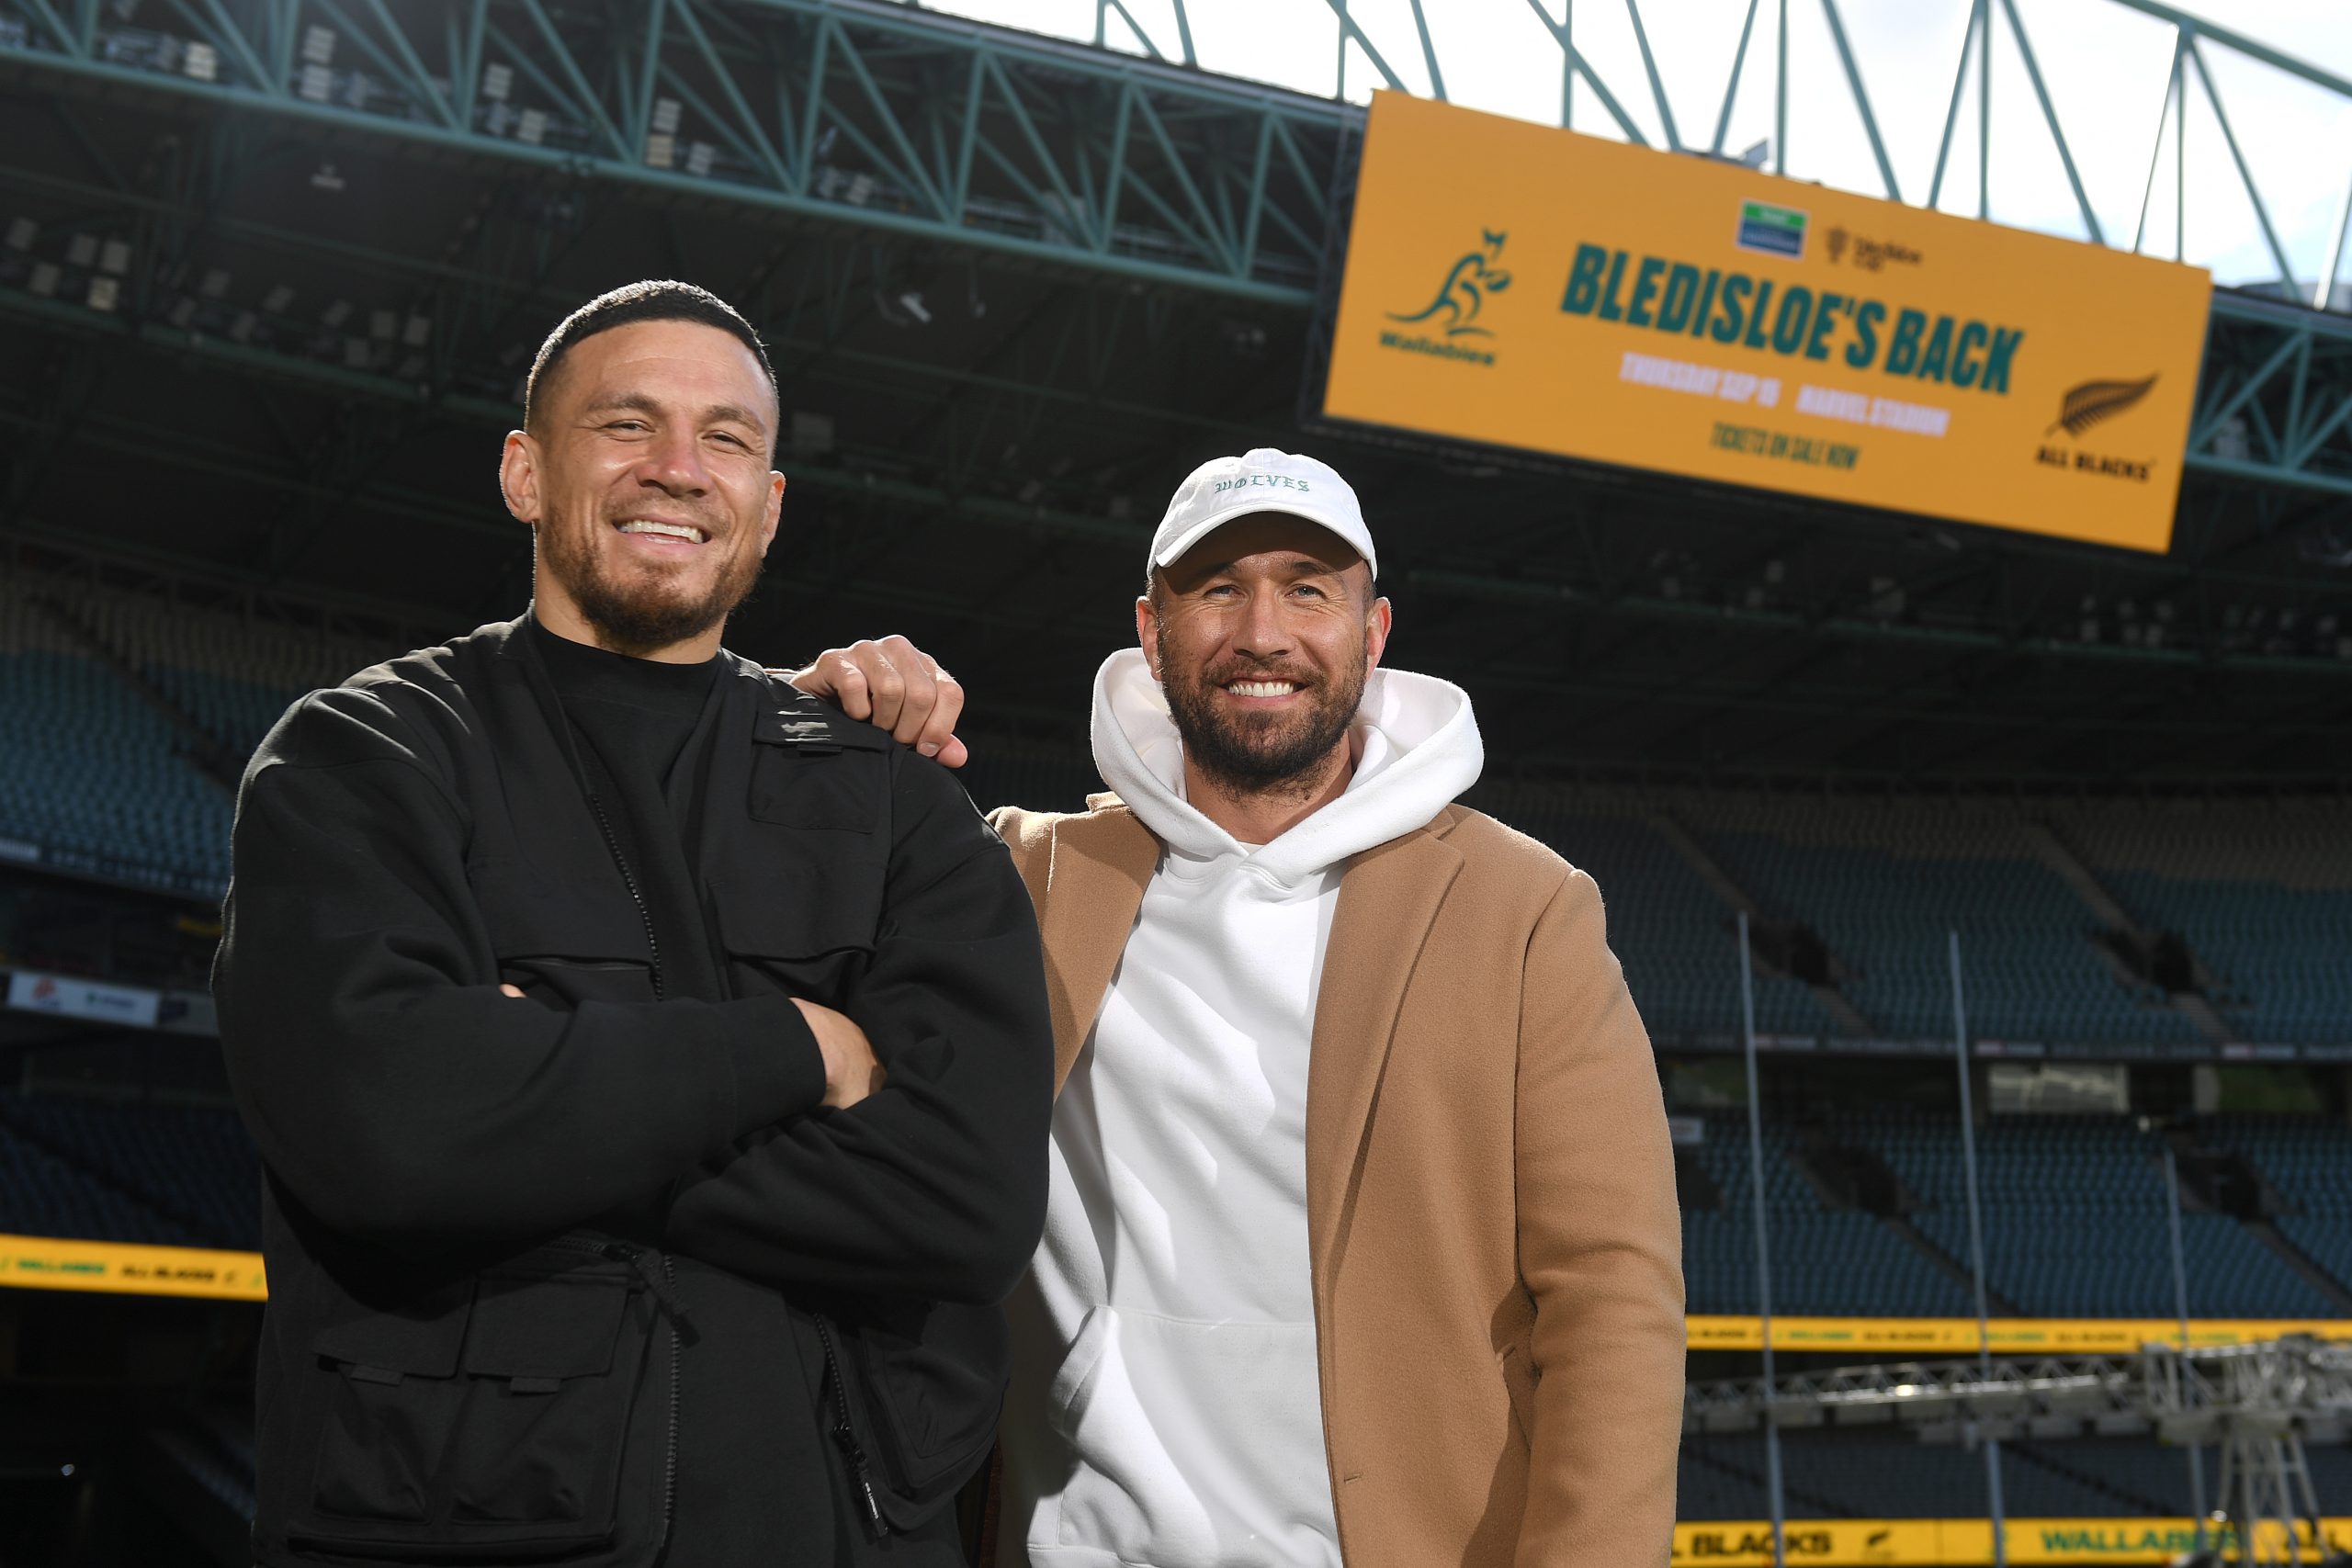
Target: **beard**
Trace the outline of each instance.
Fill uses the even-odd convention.
[[[1335,682],[1323,682],[1306,672],[1237,664],[1187,680],[1164,679],[1163,691],[1187,757],[1211,780],[1238,795],[1288,795],[1313,788],[1325,761],[1342,745],[1362,700],[1368,673],[1367,654],[1359,643],[1351,662]],[[1251,679],[1294,681],[1308,699],[1305,713],[1233,712],[1218,705],[1217,691],[1232,682]],[[1159,648],[1160,670],[1173,671],[1163,634]]]
[[[609,650],[636,655],[692,639],[722,624],[751,594],[764,565],[763,555],[749,551],[725,564],[706,591],[692,594],[667,580],[668,573],[640,572],[629,582],[612,570],[590,542],[557,525],[539,529],[548,571],[567,590],[582,615]]]

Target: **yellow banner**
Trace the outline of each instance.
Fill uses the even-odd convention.
[[[1848,1351],[1915,1357],[1969,1354],[1978,1349],[1978,1325],[1973,1318],[1881,1318],[1775,1315],[1772,1340],[1775,1349],[1829,1352]],[[1994,1319],[1987,1324],[1990,1348],[1996,1354],[2132,1354],[2149,1343],[2178,1344],[2180,1326],[2177,1319]],[[2352,1319],[2297,1320],[2191,1319],[2190,1343],[2201,1346],[2255,1342],[2295,1335],[2352,1340]],[[1741,1350],[1761,1348],[1760,1322],[1756,1316],[1692,1314],[1686,1322],[1690,1349]]]
[[[1892,1568],[1964,1568],[1993,1562],[1991,1521],[1982,1519],[1791,1520],[1782,1527],[1787,1562],[1833,1568],[1888,1565]],[[2007,1562],[2020,1565],[2091,1564],[2167,1564],[2195,1549],[2193,1521],[2184,1518],[2068,1519],[2011,1518],[2005,1523]],[[1672,1562],[1717,1568],[1769,1568],[1773,1562],[1770,1523],[1700,1521],[1675,1526]],[[2352,1519],[2328,1518],[2321,1526],[2333,1551],[2352,1551]],[[2284,1531],[2274,1524],[2265,1528],[2259,1540],[2275,1550],[2284,1546]],[[2235,1536],[2223,1530],[2209,1535],[2208,1545],[2235,1550]],[[2316,1559],[2312,1537],[2307,1526],[2298,1531],[2299,1545]]]
[[[1658,152],[1384,91],[1370,112],[1323,406],[1331,418],[2153,551],[2167,548],[2211,290],[2203,270],[1778,178],[1732,164]]]
[[[203,1297],[261,1301],[266,1294],[262,1256],[255,1253],[0,1235],[0,1286]]]
[[[263,1257],[256,1253],[0,1235],[0,1286],[199,1296],[260,1301],[267,1296]],[[1977,1348],[1977,1323],[1968,1318],[1871,1318],[1781,1315],[1772,1322],[1776,1349],[1924,1356],[1971,1353]],[[1995,1319],[1989,1323],[1992,1349],[2004,1354],[2129,1354],[2152,1342],[2176,1343],[2180,1330],[2172,1319]],[[2297,1334],[2352,1340],[2352,1319],[2324,1320],[2190,1320],[2190,1338],[2197,1345],[2242,1343]],[[1688,1344],[1692,1350],[1760,1349],[1760,1324],[1756,1316],[1691,1314],[1687,1320]]]

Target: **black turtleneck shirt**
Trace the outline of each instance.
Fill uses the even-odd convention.
[[[590,788],[644,903],[657,954],[657,979],[664,997],[725,1000],[724,985],[714,964],[704,897],[693,874],[701,827],[705,775],[721,666],[719,657],[694,664],[666,663],[628,656],[568,639],[532,621],[528,627],[571,725]]]

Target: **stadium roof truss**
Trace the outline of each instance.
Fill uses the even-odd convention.
[[[597,8],[540,0],[0,0],[0,55],[17,66],[174,93],[305,121],[642,186],[1278,306],[1308,308],[1331,235],[1334,168],[1362,119],[1359,108],[1189,70],[1194,60],[1186,0],[1173,0],[1175,64],[1120,0],[1096,0],[1097,41],[1116,19],[1145,58],[977,25],[880,0],[646,0]],[[2219,293],[2188,463],[2208,471],[2352,495],[2352,319]],[[2165,248],[2148,220],[2160,178],[2174,185],[2172,252],[2187,252],[2188,106],[2204,98],[2281,280],[2298,277],[2208,61],[2231,53],[2352,102],[2352,83],[2152,0],[2108,0],[2170,25],[2175,34],[2165,105],[2181,133],[2154,139],[2132,249]],[[1683,136],[1668,102],[1638,0],[1623,0],[1646,72],[1639,91],[1617,92],[1538,0],[1527,0],[1560,52],[1563,121],[1581,83],[1631,141],[1721,157],[1734,102],[1753,75],[1771,72],[1774,167],[1786,173],[1790,28],[1775,27],[1776,59],[1750,47],[1764,0],[1750,0],[1711,136]],[[1995,212],[1993,40],[2007,28],[2092,242],[2112,243],[2083,180],[2017,0],[1973,0],[1945,109],[1927,204],[1942,202],[1973,81],[1977,215]],[[1775,0],[1818,7],[1886,197],[1905,199],[1837,0]],[[1392,89],[1408,85],[1347,0],[1327,0],[1340,29]],[[1421,0],[1408,0],[1422,87],[1444,97],[1444,64]],[[2324,305],[2342,274],[2346,214],[2339,216],[2312,297]]]
[[[921,521],[924,551],[984,538],[988,571],[1133,572],[1129,503],[1199,457],[1284,429],[1363,110],[1188,65],[1189,21],[1157,41],[1122,0],[1097,0],[1098,38],[1133,37],[1143,54],[1006,30],[876,0],[0,0],[0,71],[27,136],[0,158],[0,316],[42,358],[0,394],[15,468],[0,477],[0,539],[94,547],[29,500],[67,446],[155,462],[266,498],[269,541],[235,569],[264,588],[303,582],[355,503],[513,554],[514,525],[414,481],[403,454],[511,423],[527,348],[587,274],[666,264],[712,280],[763,327],[794,411],[865,399],[820,461],[795,448],[794,486]],[[1398,572],[1495,700],[1518,704],[1565,756],[1601,720],[1641,732],[1629,748],[1741,747],[1720,716],[1752,715],[1756,746],[1838,728],[1841,767],[1913,732],[1906,768],[1966,758],[1996,728],[2064,769],[2100,772],[2110,736],[2158,766],[2208,755],[2218,739],[2334,767],[2312,747],[2345,716],[2346,659],[2275,651],[2276,631],[2223,618],[2240,595],[2323,624],[2338,594],[2308,562],[2352,562],[2352,317],[2227,289],[2217,292],[2188,461],[2207,483],[2186,492],[2173,556],[2132,558],[2012,535],[1961,545],[1934,528],[1871,530],[1764,497],[1696,545],[1664,525],[1721,504],[1611,474],[1564,488],[1539,471],[1482,469],[1484,527],[1455,527],[1448,474],[1362,455],[1390,513],[1430,543],[1398,551]],[[2148,0],[2105,0],[2175,28],[2167,113],[2208,99],[2283,276],[2293,276],[2208,62],[2233,52],[2352,103],[2352,85]],[[853,539],[809,592],[972,620],[1017,657],[1071,636],[1065,620],[986,591],[923,593],[857,564]],[[1668,104],[1637,0],[1577,0],[1625,8],[1644,43],[1645,81],[1611,84],[1558,25],[1563,110],[1589,94],[1629,138],[1699,155],[1719,153],[1728,116],[1685,138]],[[1340,0],[1326,3],[1386,85],[1444,88],[1443,44],[1423,11],[1401,42]],[[1953,180],[1963,92],[1999,28],[2030,65],[2033,0],[1975,0],[1950,99],[1932,105]],[[246,425],[203,430],[124,389],[199,367]],[[1888,195],[1902,191],[1836,0],[1773,0],[1818,9]],[[2178,601],[2172,636],[2119,646],[2112,605]],[[1786,60],[1743,41],[1724,101],[1767,73],[1784,109]],[[141,547],[158,568],[223,569],[217,545],[177,556],[159,528]],[[434,603],[356,565],[339,570],[390,611]],[[2070,637],[2075,598],[2096,590],[2109,607],[2104,638]],[[2312,674],[2250,705],[2215,675]],[[2065,130],[2034,65],[2030,103],[2071,170]],[[520,563],[470,584],[485,608],[518,595]],[[2083,679],[2123,682],[2084,726]],[[273,303],[272,268],[302,288],[301,311]],[[2189,177],[2157,144],[2147,184]],[[1031,467],[1057,438],[1079,468]],[[380,175],[337,215],[331,191]],[[1809,573],[1805,540],[1844,541]],[[1976,95],[1980,171],[1991,95]],[[2002,209],[1997,169],[1977,205]]]

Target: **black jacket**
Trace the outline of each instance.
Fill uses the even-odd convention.
[[[268,1171],[265,1223],[271,1295],[259,1357],[256,1552],[263,1563],[559,1562],[590,1567],[865,1562],[884,1533],[893,1562],[955,1562],[943,1507],[989,1450],[1005,1371],[1001,1299],[1023,1270],[1043,1226],[1052,1046],[1033,910],[1007,854],[945,772],[729,656],[697,739],[707,768],[695,871],[721,999],[663,997],[650,922],[594,801],[543,664],[518,620],[389,662],[296,704],[260,747],[243,784],[216,991],[234,1087]],[[888,1087],[848,1112],[821,1111],[822,1060],[791,996],[838,1008],[864,1027],[888,1072]]]

